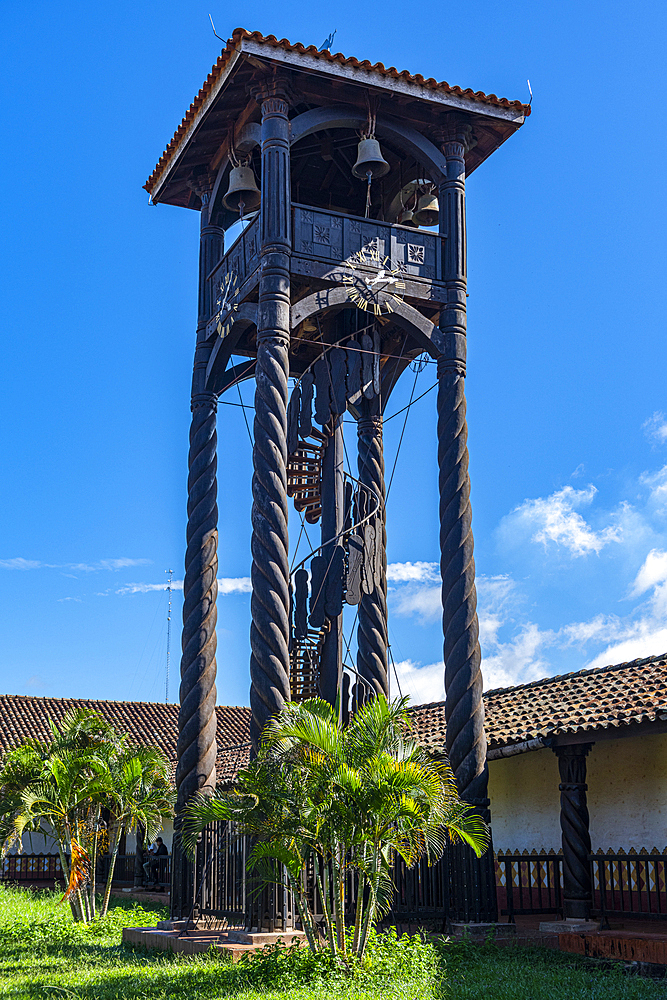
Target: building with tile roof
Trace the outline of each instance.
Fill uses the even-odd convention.
[[[562,850],[559,755],[582,749],[592,852],[664,849],[667,842],[667,654],[599,668],[589,669],[486,692],[484,698],[494,849],[505,852]],[[436,752],[444,751],[446,726],[444,702],[421,705],[412,710],[415,728],[422,742]]]
[[[663,849],[667,843],[667,654],[609,666],[585,670],[484,693],[494,845],[499,852],[561,850],[558,760],[554,752],[563,747],[588,746],[586,761],[592,851]],[[157,743],[175,767],[178,732],[178,705],[158,703],[98,701],[14,695],[0,696],[0,754],[30,737],[47,738],[49,717],[57,721],[74,706],[92,708],[139,743]],[[230,781],[249,758],[249,708],[217,706],[218,781]],[[436,753],[444,752],[446,731],[445,702],[414,706],[411,714],[418,739]],[[171,827],[164,838],[170,842]]]

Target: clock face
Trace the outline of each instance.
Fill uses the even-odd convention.
[[[238,309],[238,302],[239,290],[238,276],[235,271],[230,270],[222,278],[216,302],[215,329],[222,340],[229,334],[234,323],[235,318],[234,314]]]
[[[388,257],[381,255],[376,247],[371,244],[344,260],[345,269],[342,280],[350,300],[361,310],[370,311],[375,315],[387,314],[394,311],[393,305],[399,303],[405,291],[404,273],[399,264],[394,263]]]

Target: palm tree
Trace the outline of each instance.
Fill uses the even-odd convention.
[[[187,809],[182,836],[184,845],[192,854],[197,837],[207,823],[217,819],[237,820],[242,832],[257,838],[248,862],[264,880],[281,880],[283,875],[295,895],[304,930],[312,950],[321,948],[303,880],[307,864],[312,860],[323,908],[328,950],[346,959],[347,945],[345,926],[347,884],[357,880],[356,908],[351,950],[361,961],[372,926],[390,907],[393,890],[391,871],[397,854],[411,867],[423,856],[431,863],[441,856],[449,839],[462,839],[480,855],[487,847],[488,833],[481,819],[459,798],[449,763],[432,759],[413,737],[405,700],[390,702],[379,696],[359,710],[344,729],[331,705],[317,698],[300,704],[289,704],[266,726],[257,759],[240,775],[232,792],[218,790],[213,797],[198,796]]]
[[[7,754],[0,767],[0,848],[3,854],[17,843],[20,850],[24,833],[39,832],[52,836],[56,841],[67,886],[64,897],[70,901],[75,920],[89,921],[95,917],[95,873],[103,807],[112,814],[112,853],[101,915],[106,915],[117,854],[122,833],[141,823],[152,837],[161,829],[161,820],[173,813],[173,794],[169,781],[169,766],[163,754],[157,749],[131,747],[126,736],[122,736],[97,713],[83,708],[67,713],[59,727],[50,721],[51,739],[44,743],[31,740]]]
[[[145,747],[140,748],[128,748],[111,760],[94,793],[98,799],[105,799],[110,803],[113,816],[113,835],[109,868],[100,916],[104,917],[107,912],[114,870],[120,842],[123,832],[142,826],[150,841],[162,830],[163,820],[173,815],[174,795],[169,779],[169,762],[159,749]]]
[[[95,781],[110,755],[121,745],[122,740],[111,726],[95,712],[87,709],[74,709],[66,714],[58,727],[49,719],[51,738],[44,743],[33,738],[6,754],[0,769],[0,850],[4,853],[17,843],[21,851],[23,833],[35,832],[53,836],[57,844],[66,885],[65,897],[69,899],[75,919],[88,921],[94,914],[95,889],[94,868],[99,827],[100,805],[93,802],[92,794]],[[72,867],[67,862],[68,855],[73,859]]]

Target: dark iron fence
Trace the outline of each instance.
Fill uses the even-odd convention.
[[[388,920],[392,923],[406,923],[436,920],[444,922],[448,918],[450,907],[450,870],[448,854],[446,853],[431,867],[423,860],[412,868],[408,868],[402,858],[397,858],[394,867],[393,877],[396,890]]]
[[[250,847],[247,838],[238,834],[232,823],[214,823],[205,829],[198,851],[196,913],[209,920],[239,927],[250,921],[253,925],[272,926],[277,930],[291,926],[294,908],[291,894],[280,888],[259,892],[246,873],[246,862]],[[632,852],[590,855],[594,913],[604,920],[611,914],[654,920],[667,920],[667,854]],[[562,855],[554,853],[516,853],[499,853],[496,857],[496,879],[499,913],[511,922],[519,915],[562,914]],[[452,878],[456,876],[447,853],[431,867],[424,860],[410,870],[399,857],[394,866],[395,897],[386,921],[394,923],[445,921],[449,913]],[[26,885],[54,884],[64,878],[58,853],[7,855],[0,864],[0,879]],[[132,886],[135,881],[135,854],[117,856],[113,882]],[[170,857],[152,858],[157,864],[157,881],[162,887],[170,884]],[[98,884],[105,883],[110,859],[104,855],[98,859],[96,874]],[[353,886],[349,896],[354,905]]]
[[[198,846],[196,862],[196,888],[195,911],[209,920],[217,920],[232,926],[244,926],[248,901],[248,877],[246,871],[246,861],[249,850],[248,838],[238,833],[235,824],[225,821],[219,821],[210,824],[205,828]]]

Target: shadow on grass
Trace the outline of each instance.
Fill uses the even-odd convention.
[[[511,945],[503,947],[493,943],[479,945],[463,942],[459,943],[439,943],[436,948],[444,998],[448,1000],[497,1000],[667,1000],[667,980],[656,981],[629,974],[621,962],[604,962],[546,948]]]

